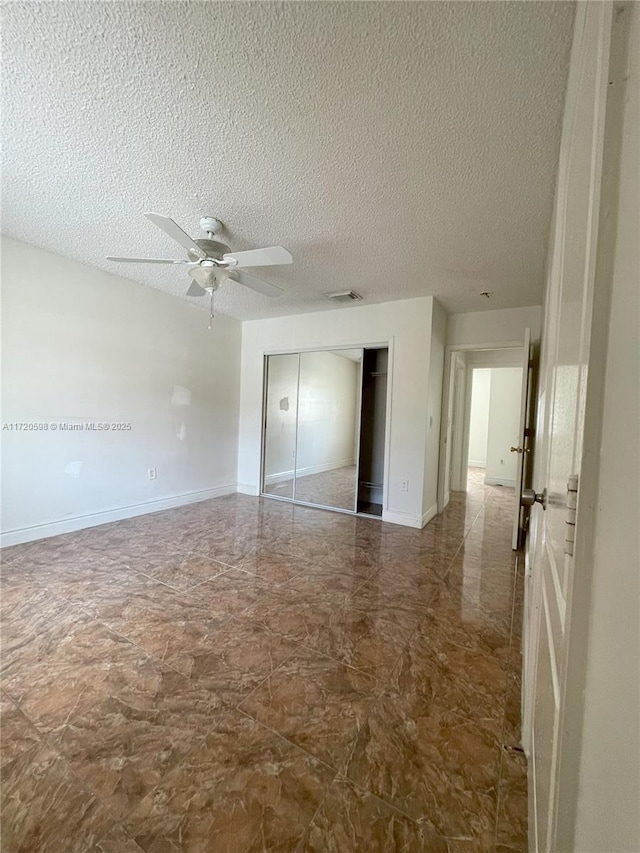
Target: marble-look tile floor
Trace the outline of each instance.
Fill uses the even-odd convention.
[[[7,549],[3,552],[1,701],[2,849],[5,853],[311,853],[514,853],[526,850],[526,768],[520,755],[505,748],[519,743],[521,571],[510,546],[512,490],[486,486],[474,471],[467,493],[455,493],[445,512],[421,531],[254,497],[231,496]]]

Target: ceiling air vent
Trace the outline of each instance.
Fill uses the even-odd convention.
[[[325,294],[326,298],[332,301],[344,303],[354,301],[361,300],[362,298],[359,294],[351,290],[345,290],[343,291],[337,291]]]

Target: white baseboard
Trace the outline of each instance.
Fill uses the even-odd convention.
[[[468,460],[468,467],[482,468],[486,468],[486,461]]]
[[[325,463],[314,466],[309,466],[299,469],[295,472],[297,477],[307,476],[313,474],[322,473],[340,468],[353,466],[355,463],[353,458],[335,462]],[[265,476],[265,484],[272,485],[276,483],[292,479],[294,475],[294,469],[288,471],[280,472]]]
[[[515,479],[499,478],[493,478],[485,476],[484,481],[485,485],[495,485],[508,487],[515,488]]]
[[[265,476],[265,485],[272,485],[289,480],[292,480],[294,476],[294,470],[280,472],[273,474]]]
[[[75,531],[137,516],[164,510],[230,494],[235,494],[238,490],[235,483],[208,489],[195,491],[133,505],[115,508],[85,515],[71,517],[56,521],[7,531],[0,534],[0,547],[6,547]]]
[[[260,490],[257,485],[249,484],[238,483],[237,488],[237,493],[252,496],[260,496]]]
[[[391,523],[421,529],[423,525],[422,520],[422,516],[414,516],[407,513],[383,509],[382,518],[383,522]]]
[[[437,515],[438,508],[436,503],[423,513],[422,520],[422,527],[426,526],[427,523]]]

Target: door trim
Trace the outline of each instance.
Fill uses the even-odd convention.
[[[453,354],[459,352],[480,351],[523,348],[524,338],[514,341],[486,342],[466,344],[451,344],[445,346],[445,351],[443,381],[443,391],[441,413],[437,493],[437,512],[442,513],[448,502],[449,496],[448,483],[445,482],[446,476],[446,461],[447,447],[451,440],[451,424],[453,400],[452,389],[452,372],[455,365]]]

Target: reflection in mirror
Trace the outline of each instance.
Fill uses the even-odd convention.
[[[300,369],[298,411],[298,435],[295,500],[355,511],[358,444],[360,383],[362,356],[362,349],[345,350],[306,352],[300,353]]]
[[[263,492],[285,498],[294,498],[294,486],[298,369],[299,358],[298,353],[268,356],[267,367],[266,418],[264,444],[264,475]]]

